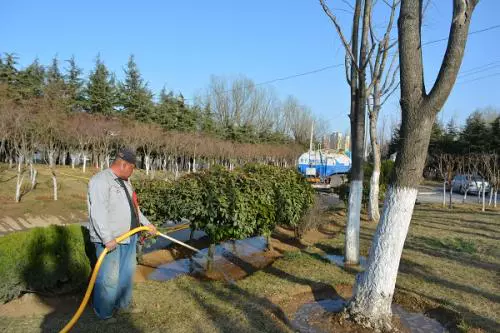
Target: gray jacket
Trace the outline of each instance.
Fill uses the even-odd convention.
[[[118,177],[108,168],[98,173],[91,178],[89,182],[87,200],[89,219],[89,231],[91,241],[104,244],[116,238],[126,232],[130,230],[131,218],[131,213],[128,200],[123,188],[117,180]],[[139,222],[143,225],[149,225],[150,223],[146,217],[139,211]],[[132,199],[133,190],[129,180],[124,182],[128,190]],[[122,243],[129,243],[129,239],[125,239]]]

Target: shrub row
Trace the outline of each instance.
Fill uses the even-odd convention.
[[[92,258],[87,230],[79,225],[65,226],[57,226],[53,225],[45,228],[36,228],[25,231],[13,233],[0,238],[0,302],[6,302],[17,297],[26,291],[45,292],[52,292],[56,290],[63,292],[76,290],[85,286],[91,270],[91,264],[88,257]]]
[[[135,184],[135,188],[138,194],[143,212],[158,224],[168,220],[178,221],[184,218],[189,220],[193,229],[203,230],[214,243],[230,239],[241,239],[256,235],[269,235],[274,229],[277,224],[293,227],[297,227],[301,219],[312,204],[314,199],[314,191],[301,175],[294,170],[262,165],[248,165],[242,168],[231,171],[217,167],[203,172],[187,175],[173,183],[142,180]]]

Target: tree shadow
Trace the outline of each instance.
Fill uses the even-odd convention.
[[[89,237],[88,230],[82,226],[80,230],[81,236],[65,227],[55,226],[49,230],[45,228],[34,230],[35,233],[27,247],[27,264],[22,273],[23,281],[27,290],[43,293],[50,295],[38,299],[53,310],[49,314],[45,315],[39,326],[42,332],[59,332],[73,316],[83,298],[83,291],[86,289],[92,266],[96,261],[95,251]],[[87,332],[91,331],[108,332],[116,331],[133,332],[140,332],[128,318],[120,318],[116,325],[109,325],[98,319],[88,305],[82,316],[71,332]],[[85,242],[85,255],[78,247],[82,244],[75,243],[83,238]]]
[[[224,286],[225,288],[217,287],[217,284],[203,282],[199,284],[201,290],[180,287],[199,304],[213,324],[219,332],[289,332],[293,327],[283,310],[266,298],[254,295],[243,289],[233,284]],[[226,304],[230,304],[234,309],[239,311],[246,320],[242,320],[237,316],[223,309],[213,301],[214,298]]]
[[[304,285],[310,287],[316,301],[325,299],[325,294],[331,298],[340,297],[336,290],[331,285],[321,282],[314,281],[292,275],[271,265],[268,266],[263,269],[253,265],[252,263],[248,262],[241,258],[236,256],[230,256],[225,259],[241,268],[250,275],[259,270],[267,274],[270,274],[281,279],[294,283]],[[316,253],[308,253],[306,254],[327,263],[331,262]]]
[[[455,261],[461,265],[467,265],[478,268],[500,272],[500,265],[495,263],[481,261],[476,258],[469,258],[466,254],[462,253],[458,253],[456,254],[448,250],[431,247],[425,244],[424,240],[420,237],[411,237],[413,238],[406,242],[405,241],[404,250],[410,250],[422,253],[431,256],[439,258],[444,258],[450,260]]]
[[[460,284],[444,279],[433,274],[429,272],[428,268],[413,261],[406,259],[402,259],[399,267],[399,271],[418,277],[425,281],[427,281],[438,284],[447,288],[453,289],[459,291],[475,295],[479,295],[493,302],[500,303],[500,295],[493,294],[480,289],[465,285]]]
[[[444,226],[449,228],[451,227],[455,227],[471,229],[477,230],[479,224],[483,224],[480,222],[475,222],[467,221],[460,219],[456,220],[452,220],[443,218],[438,218],[434,217],[431,219],[418,219],[414,222],[434,224]],[[480,230],[494,233],[498,230],[490,229],[484,226],[480,226]],[[495,226],[499,226],[500,224],[494,224]]]
[[[472,319],[467,321],[475,326],[485,330],[487,332],[497,331],[500,323],[496,321],[478,314],[463,306],[452,304],[453,310],[441,305],[439,306],[430,308],[425,310],[425,315],[437,320],[447,329],[455,328],[460,324],[461,318]],[[406,288],[398,287],[398,290],[410,294],[414,294],[424,299],[427,299],[438,304],[445,304],[446,300],[424,294],[424,293],[412,290]],[[458,332],[460,331],[455,329],[454,332]]]
[[[459,233],[465,235],[481,237],[493,240],[500,240],[500,237],[496,237],[483,234],[479,233],[470,232],[461,230],[457,230],[448,226],[448,228],[440,228],[440,227],[427,224],[421,222],[415,223],[417,222],[413,222],[413,225],[420,226],[425,228],[429,228],[433,229],[446,231],[448,232]],[[434,222],[427,222],[429,223],[433,223],[434,225]],[[489,230],[484,230],[487,231]]]

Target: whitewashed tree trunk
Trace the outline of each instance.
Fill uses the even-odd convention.
[[[22,154],[18,154],[18,173],[21,173],[22,167],[22,165],[24,161],[24,155]]]
[[[351,313],[359,313],[364,317],[370,318],[372,322],[379,322],[383,323],[390,322],[391,307],[399,263],[412,215],[418,190],[414,188],[399,188],[390,186],[386,194],[383,213],[373,238],[366,270],[357,276],[354,293],[355,297],[350,304]]]
[[[467,202],[466,201],[469,188],[468,185],[467,187],[464,191],[463,203]]]
[[[24,178],[24,176],[22,172],[20,171],[19,170],[17,176],[16,187],[15,202],[18,203],[20,202],[21,198],[21,190]]]
[[[449,207],[451,210],[452,206],[453,190],[453,188],[450,184],[449,200]]]
[[[53,195],[54,201],[57,201],[58,199],[57,180],[56,174],[54,170],[52,170],[52,174],[53,188]]]
[[[49,163],[49,167],[52,168],[53,168],[55,164],[54,153],[56,153],[52,150],[49,150],[48,153]]]
[[[84,174],[86,171],[87,155],[85,152],[82,153],[83,157],[83,163],[82,170]]]
[[[194,155],[193,158],[193,163],[192,168],[194,173],[196,173],[196,155]]]
[[[191,161],[188,161],[188,173],[191,173]]]
[[[176,159],[175,166],[175,179],[176,181],[179,177],[179,167],[178,162]]]
[[[106,154],[106,155],[105,159],[107,168],[111,167],[110,166],[110,161],[111,157],[110,154]]]
[[[493,191],[495,191],[495,189],[492,185],[492,187],[490,187],[490,197],[488,201],[488,207],[491,207],[491,205],[493,202]]]
[[[362,181],[357,180],[355,181],[351,181],[349,196],[348,220],[346,225],[345,254],[345,258],[344,260],[346,265],[359,265],[359,242],[360,220],[360,216],[363,186]]]
[[[31,180],[31,190],[34,190],[35,186],[36,188],[36,183],[37,171],[38,170],[34,169],[33,174]]]
[[[482,212],[486,211],[485,210],[485,193],[486,185],[485,187],[484,183],[483,181],[482,192]]]
[[[498,190],[499,189],[495,188],[494,197],[494,208],[497,208],[497,194]]]
[[[149,172],[151,167],[151,163],[150,156],[149,154],[145,154],[145,161],[146,175],[149,175]]]
[[[443,183],[443,204],[442,202],[443,208],[446,207],[446,180],[444,180]]]

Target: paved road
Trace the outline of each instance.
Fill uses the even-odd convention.
[[[442,187],[424,186],[419,186],[419,192],[417,198],[418,201],[424,203],[442,203],[443,199],[443,191]],[[480,198],[476,195],[467,194],[466,203],[471,204],[477,204]],[[452,203],[463,203],[464,195],[457,193],[453,193],[452,198]],[[447,204],[449,201],[449,193],[447,191],[446,196]],[[487,194],[485,200],[486,198],[486,205],[488,204],[489,198],[489,194]]]

